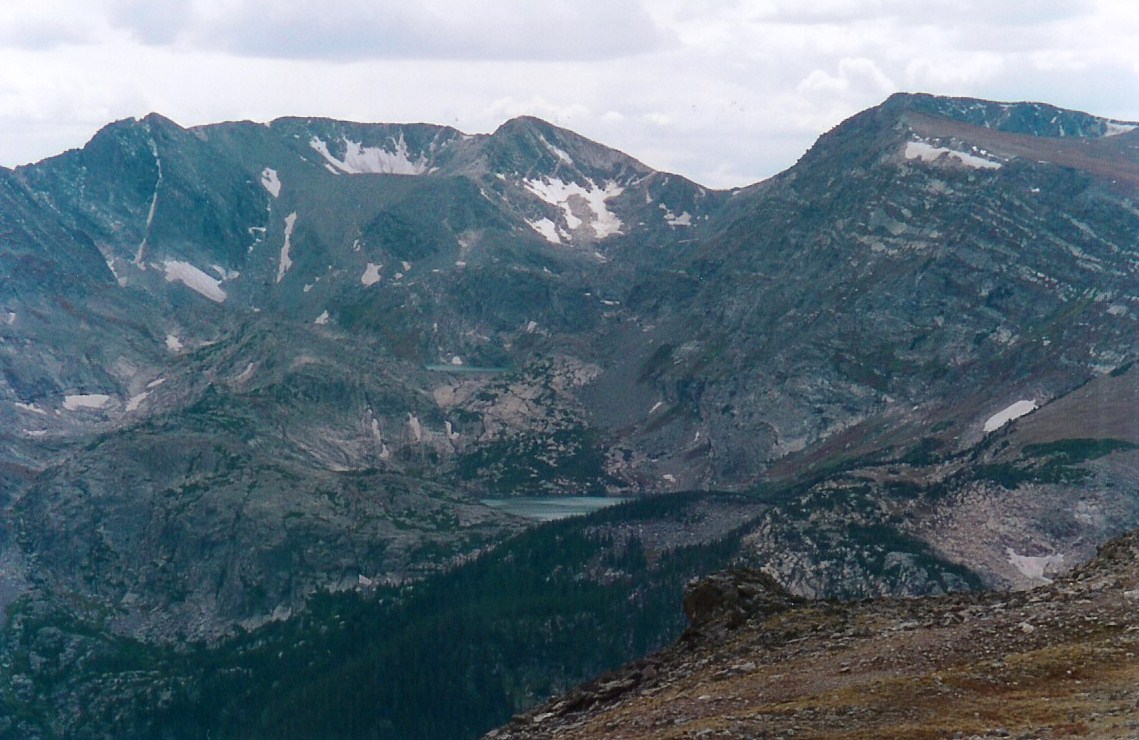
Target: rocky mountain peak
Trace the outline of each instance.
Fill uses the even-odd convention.
[[[632,178],[649,174],[651,169],[627,155],[535,117],[525,116],[508,120],[492,134],[486,144],[488,160],[496,172],[531,179],[539,177],[555,177],[574,182],[586,180],[602,183],[608,180],[624,185]]]
[[[881,106],[886,109],[907,110],[942,117],[1001,132],[1049,138],[1063,138],[1067,137],[1090,138],[1117,135],[1131,131],[1139,124],[1132,122],[1116,121],[1039,102],[998,102],[971,98],[938,96],[927,94],[896,93]]]
[[[895,93],[879,105],[856,114],[824,134],[799,162],[811,170],[840,168],[856,174],[873,167],[884,160],[930,162],[972,170],[994,170],[1014,159],[1053,164],[1110,176],[1133,187],[1139,183],[1139,158],[1134,147],[1127,145],[1139,123],[1118,121],[1038,102],[1003,102],[915,93]],[[798,167],[778,177],[796,177]]]
[[[160,128],[164,128],[181,131],[186,130],[174,121],[158,112],[152,111],[144,116],[139,122],[149,127]]]

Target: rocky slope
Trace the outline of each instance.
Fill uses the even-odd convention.
[[[762,572],[729,571],[689,585],[683,604],[692,624],[678,642],[667,649],[560,696],[488,734],[486,738],[704,738],[806,737],[811,738],[1080,737],[1119,738],[1139,734],[1139,532],[1132,532],[1103,546],[1094,560],[1048,584],[1016,593],[979,593],[918,599],[851,602],[811,602],[795,598]]]

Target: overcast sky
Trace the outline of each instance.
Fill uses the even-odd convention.
[[[0,165],[15,166],[83,145],[98,128],[113,120],[157,111],[185,126],[235,119],[265,121],[285,115],[325,116],[365,121],[422,121],[452,125],[469,133],[490,132],[509,117],[530,113],[627,152],[656,168],[680,173],[710,187],[752,184],[791,165],[820,133],[898,90],[1013,100],[1039,100],[1122,120],[1139,120],[1139,4],[1131,0],[396,0],[21,0],[3,0],[0,10]]]

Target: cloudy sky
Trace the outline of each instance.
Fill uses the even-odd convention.
[[[4,0],[0,10],[0,165],[14,166],[80,146],[107,121],[158,111],[185,126],[234,119],[270,120],[283,115],[325,116],[368,121],[423,121],[453,125],[469,133],[490,132],[510,116],[533,114],[630,153],[653,167],[680,173],[713,187],[753,183],[791,165],[821,132],[898,90],[1009,100],[1041,100],[1122,120],[1139,120],[1139,4],[1131,0],[450,0],[107,0]]]

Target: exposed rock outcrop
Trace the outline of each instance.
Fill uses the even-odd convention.
[[[804,601],[786,591],[774,578],[760,570],[752,569],[737,569],[716,574],[690,582],[686,587],[683,600],[684,612],[690,623],[690,633],[703,632],[721,627],[731,629],[738,627],[749,619],[769,616],[786,610]]]

